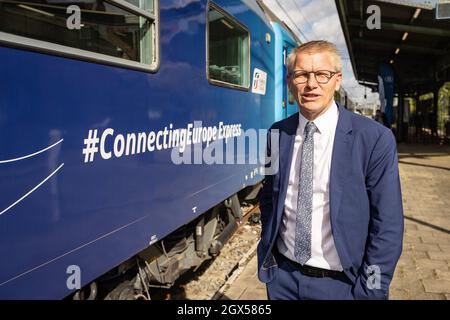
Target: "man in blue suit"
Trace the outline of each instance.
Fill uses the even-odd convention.
[[[333,100],[334,92],[339,89],[342,79],[340,55],[335,45],[326,41],[311,41],[296,48],[287,58],[289,87],[299,106],[300,112],[273,125],[268,136],[267,155],[272,162],[265,167],[270,167],[277,162],[279,169],[275,172],[267,173],[260,200],[262,232],[258,250],[258,274],[261,281],[267,284],[268,299],[388,299],[389,286],[402,250],[403,226],[403,213],[395,139],[391,131],[373,120],[348,111]]]

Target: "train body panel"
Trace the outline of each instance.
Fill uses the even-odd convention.
[[[63,298],[76,290],[69,284],[74,268],[79,268],[82,287],[197,217],[245,187],[261,182],[260,163],[212,165],[203,164],[177,165],[171,161],[171,148],[126,155],[117,158],[114,152],[122,147],[116,137],[122,133],[125,145],[129,134],[147,133],[186,127],[200,120],[202,126],[239,125],[241,130],[267,128],[281,115],[273,116],[277,70],[273,68],[274,54],[273,43],[266,42],[266,33],[275,36],[259,7],[246,5],[247,1],[218,0],[213,3],[248,29],[250,36],[250,81],[248,90],[240,90],[211,84],[206,77],[207,18],[209,2],[204,0],[190,1],[181,6],[179,1],[160,1],[160,69],[152,73],[27,50],[8,45],[0,45],[0,213],[0,254],[2,261],[0,272],[0,299],[48,299]],[[92,159],[82,152],[96,129],[99,140],[108,128],[111,135],[104,135],[104,145],[111,158],[106,159],[97,152]],[[255,94],[252,89],[255,69],[266,72],[266,94]],[[247,148],[241,156],[248,159],[250,153]],[[233,157],[239,156],[235,149]]]

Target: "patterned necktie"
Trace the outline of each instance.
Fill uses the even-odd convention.
[[[311,258],[311,231],[312,211],[313,183],[314,141],[313,136],[317,129],[317,128],[313,122],[307,122],[305,129],[305,139],[303,143],[301,157],[300,174],[297,207],[296,225],[295,234],[295,248],[294,253],[295,257],[302,266]]]

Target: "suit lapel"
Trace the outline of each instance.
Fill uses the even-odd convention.
[[[338,215],[342,197],[345,180],[348,176],[351,166],[351,154],[353,142],[352,129],[350,115],[348,111],[338,105],[339,109],[339,117],[336,130],[332,155],[330,178],[330,214],[332,226],[336,226],[337,217]]]

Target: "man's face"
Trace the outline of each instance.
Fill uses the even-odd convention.
[[[288,79],[289,83],[289,87],[299,106],[302,114],[309,120],[313,120],[326,111],[330,105],[334,97],[334,92],[339,89],[342,79],[342,74],[338,73],[331,77],[327,84],[318,83],[313,74],[309,74],[307,82],[302,84],[296,84],[294,80],[294,76],[290,75]],[[332,54],[328,52],[314,53],[309,53],[305,52],[297,55],[296,63],[294,69],[294,74],[300,72],[315,72],[321,70],[326,70],[335,72],[336,68]]]

